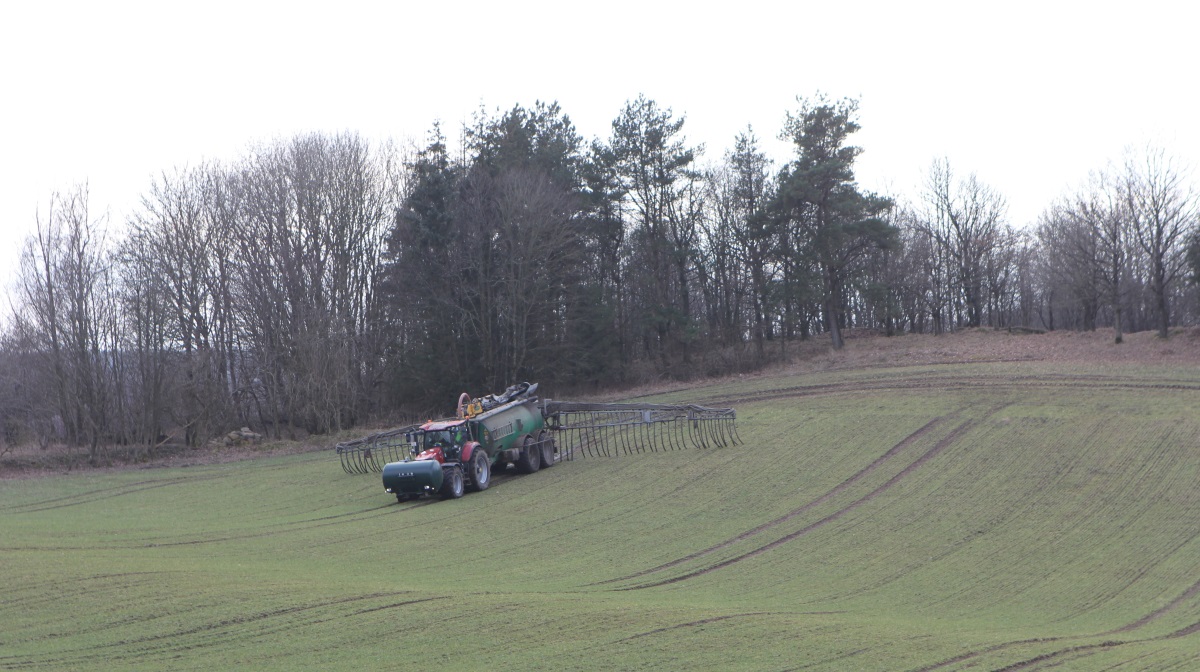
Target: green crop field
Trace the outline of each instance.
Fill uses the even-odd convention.
[[[145,469],[0,481],[0,668],[40,670],[384,669],[637,670],[1200,670],[1200,367],[985,362],[868,367],[751,377],[641,399],[735,405],[742,446],[569,461],[528,476],[502,476],[488,490],[459,500],[400,503],[382,491],[378,476],[344,475],[332,451],[185,468]]]

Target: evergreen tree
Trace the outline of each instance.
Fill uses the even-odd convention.
[[[862,149],[846,144],[850,136],[860,128],[856,120],[857,102],[852,100],[830,102],[819,96],[814,101],[799,99],[801,109],[795,114],[789,113],[782,137],[795,143],[796,157],[781,171],[774,208],[784,225],[795,232],[802,246],[792,252],[804,256],[820,274],[824,326],[831,334],[833,346],[840,349],[844,344],[842,331],[846,324],[847,293],[860,272],[858,264],[871,249],[892,245],[897,231],[881,218],[892,206],[890,199],[860,191],[854,179],[853,163]]]
[[[460,251],[457,247],[460,236],[455,216],[463,171],[451,161],[440,125],[434,124],[428,143],[409,165],[410,184],[387,242],[388,258],[384,289],[387,299],[388,328],[392,339],[390,355],[394,391],[403,399],[429,399],[451,395],[464,385],[480,382],[468,364],[473,345],[467,341],[461,317]]]
[[[685,118],[675,118],[670,109],[663,110],[652,100],[640,96],[628,103],[614,122],[610,148],[617,174],[633,217],[633,253],[638,257],[632,268],[644,277],[638,284],[637,317],[641,327],[639,335],[646,353],[658,359],[666,368],[672,368],[672,354],[679,351],[684,371],[690,366],[691,302],[689,278],[697,247],[701,176],[694,166],[696,155],[703,148],[689,148],[681,133]]]

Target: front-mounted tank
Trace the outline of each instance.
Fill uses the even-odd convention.
[[[411,446],[409,459],[386,464],[382,471],[382,479],[385,490],[402,500],[427,494],[440,494],[446,498],[462,497],[464,486],[463,462],[465,452],[470,452],[473,445],[470,434],[470,428],[465,420],[430,421],[405,435]]]
[[[401,499],[439,492],[443,486],[444,476],[442,464],[434,460],[409,460],[385,464],[382,473],[382,479],[385,490]]]

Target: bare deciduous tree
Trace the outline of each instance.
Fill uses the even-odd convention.
[[[986,301],[986,276],[985,261],[1000,242],[1007,205],[1003,196],[983,183],[972,173],[964,179],[957,179],[947,159],[941,159],[932,165],[928,174],[925,190],[926,209],[923,216],[928,233],[951,262],[955,292],[953,308],[965,326],[976,327],[981,325]]]
[[[1165,150],[1150,147],[1139,155],[1132,155],[1126,160],[1122,188],[1124,204],[1131,222],[1132,236],[1148,265],[1150,289],[1154,298],[1159,336],[1167,339],[1170,322],[1170,298],[1172,290],[1186,269],[1186,245],[1200,215],[1196,194],[1180,161],[1168,155]]]
[[[106,230],[104,217],[93,219],[89,211],[88,187],[82,185],[68,192],[53,194],[46,216],[37,216],[37,225],[22,254],[17,296],[23,308],[17,315],[17,330],[23,332],[42,361],[46,386],[54,390],[55,408],[64,438],[72,445],[87,446],[89,461],[96,464],[102,449],[111,440],[109,406],[113,400],[110,391],[111,336],[115,312],[111,301],[112,283],[105,237]]]

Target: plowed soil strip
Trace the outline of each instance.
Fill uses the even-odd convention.
[[[946,448],[951,445],[965,432],[974,426],[976,421],[967,419],[928,451],[900,472],[871,492],[841,509],[807,526],[756,549],[733,557],[711,566],[674,577],[618,590],[637,590],[675,583],[706,574],[724,568],[766,552],[807,534],[839,518],[874,499],[942,452]]]
[[[905,438],[868,465],[821,496],[808,502],[784,515],[715,545],[675,560],[632,574],[587,585],[603,585],[628,580],[661,571],[714,552],[751,537],[787,521],[831,499],[847,489],[915,442],[945,419],[935,418]]]

